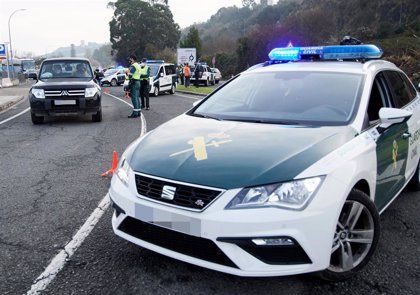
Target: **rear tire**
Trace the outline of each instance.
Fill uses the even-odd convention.
[[[410,181],[408,185],[409,187],[412,191],[420,191],[420,162],[419,160],[416,171],[414,175]]]
[[[102,120],[102,112],[101,110],[99,111],[95,114],[92,115],[92,122],[101,122]]]
[[[159,88],[156,86],[154,90],[153,94],[156,98],[159,94]]]
[[[215,80],[215,83],[218,84],[219,84],[219,80]]]
[[[368,263],[375,250],[379,240],[380,232],[379,214],[373,202],[370,200],[368,195],[361,191],[353,189],[346,201],[341,211],[334,236],[331,252],[330,265],[327,269],[318,273],[319,277],[325,280],[334,282],[346,280],[353,276]]]
[[[31,117],[32,123],[36,125],[41,124],[44,122],[44,116],[37,116],[33,113],[31,111]]]

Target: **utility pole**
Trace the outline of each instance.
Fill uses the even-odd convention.
[[[11,34],[10,23],[12,16],[16,13],[20,11],[24,11],[27,9],[18,9],[14,11],[13,11],[9,17],[8,24],[9,37],[10,51],[11,62],[13,71],[12,72],[12,79],[14,79],[14,74],[15,70],[14,69],[13,52],[12,47]],[[8,73],[10,74],[10,72]],[[10,79],[10,75],[9,76]]]

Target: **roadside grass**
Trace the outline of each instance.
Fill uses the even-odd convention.
[[[192,92],[202,94],[208,94],[215,90],[213,89],[215,88],[205,87],[199,87],[197,88],[193,85],[189,86],[188,88],[183,85],[179,85],[178,83],[177,88],[177,90]]]

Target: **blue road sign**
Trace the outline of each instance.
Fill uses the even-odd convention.
[[[0,56],[5,56],[6,54],[6,49],[5,44],[0,44]]]

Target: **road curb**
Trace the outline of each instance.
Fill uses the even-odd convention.
[[[177,92],[187,94],[199,96],[203,96],[204,97],[208,95],[209,94],[203,94],[190,91],[178,90],[175,91]]]
[[[15,98],[5,103],[1,104],[0,105],[0,112],[1,112],[13,106],[19,102],[24,99],[25,95],[20,95],[22,96],[17,96],[17,98]]]

